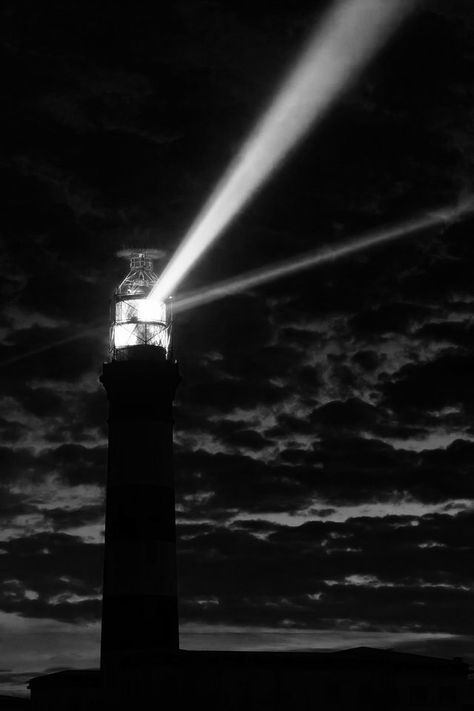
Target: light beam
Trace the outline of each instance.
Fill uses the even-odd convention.
[[[253,130],[191,227],[152,291],[152,297],[162,301],[168,296],[205,251],[220,235],[308,132],[311,126],[322,119],[334,102],[358,76],[375,53],[380,48],[406,15],[416,4],[417,0],[338,0],[316,29],[294,67],[283,82],[277,94]]]
[[[253,270],[236,277],[219,282],[214,285],[183,295],[174,302],[174,312],[184,311],[252,288],[344,257],[380,244],[396,240],[434,227],[447,226],[467,215],[474,212],[474,198],[470,198],[455,207],[451,206],[426,213],[419,217],[388,228],[384,228],[350,239],[336,247],[327,247],[301,254],[290,260],[282,261],[263,268]]]
[[[0,369],[17,363],[66,344],[92,336],[98,335],[104,333],[104,324],[102,320],[94,322],[101,325],[94,325],[89,328],[79,330],[68,336],[48,343],[39,347],[6,359],[0,362]]]
[[[173,312],[187,310],[252,288],[271,281],[338,259],[379,244],[404,237],[422,230],[437,227],[446,227],[474,211],[474,197],[469,197],[456,205],[427,212],[421,217],[390,228],[381,229],[348,241],[337,247],[329,247],[302,254],[289,261],[281,262],[255,270],[184,295],[174,301]],[[97,322],[87,329],[82,329],[65,338],[51,342],[43,346],[7,359],[0,363],[0,369],[63,345],[96,334],[103,333],[104,327],[103,322]]]

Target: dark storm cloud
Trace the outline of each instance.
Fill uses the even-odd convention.
[[[98,389],[92,392],[76,392],[73,401],[69,403],[68,412],[68,418],[55,423],[54,427],[47,429],[44,436],[45,442],[57,445],[66,441],[72,443],[80,442],[89,447],[96,446],[103,447],[97,443],[106,437],[107,433],[106,415],[107,411],[107,402],[104,391]]]
[[[396,411],[402,411],[408,415],[411,411],[423,413],[427,410],[438,410],[446,407],[455,406],[464,408],[467,412],[471,412],[473,407],[474,379],[474,367],[471,353],[457,350],[453,348],[428,363],[406,365],[399,372],[393,382],[387,384],[384,389],[386,404]]]
[[[473,492],[470,459],[474,446],[471,442],[457,440],[445,449],[417,451],[397,450],[381,441],[338,437],[324,440],[317,446],[312,463],[319,463],[320,468],[313,478],[314,492],[332,501],[342,503],[361,503],[365,501],[382,501],[410,499],[427,503],[437,503],[450,498],[473,498]]]
[[[470,441],[456,440],[445,449],[438,451],[430,451],[424,452],[419,463],[419,478],[414,490],[414,496],[418,495],[426,501],[441,501],[443,496],[457,498],[474,498],[472,487],[473,461],[474,444]]]
[[[242,430],[233,434],[232,439],[232,445],[243,450],[250,450],[258,452],[260,450],[271,444],[271,442],[258,433],[249,429],[245,430]]]
[[[313,435],[318,434],[331,438],[342,436],[364,434],[371,434],[376,438],[390,438],[402,440],[422,439],[429,434],[430,428],[437,425],[448,426],[448,424],[464,424],[462,418],[449,417],[438,417],[436,413],[425,413],[422,419],[415,425],[411,423],[407,425],[401,420],[395,419],[392,410],[384,408],[380,403],[376,406],[357,398],[350,398],[346,400],[333,400],[318,408],[315,408],[307,419],[308,425],[308,432],[312,431]]]
[[[298,377],[305,357],[293,343],[275,344],[269,306],[261,300],[251,296],[241,296],[216,304],[197,315],[192,311],[179,318],[175,332],[177,349],[183,380],[178,393],[180,409],[177,416],[179,428],[186,429],[187,417],[202,424],[202,415],[230,412],[239,408],[250,409],[275,405],[288,397],[288,389],[277,380],[285,377],[290,371]],[[318,380],[313,369],[311,375],[315,386]],[[181,410],[184,417],[183,422],[179,420]]]
[[[336,437],[324,437],[311,449],[287,449],[282,453],[281,461],[265,462],[239,454],[211,454],[201,450],[187,454],[183,452],[176,454],[176,467],[179,501],[187,491],[197,497],[201,491],[208,497],[204,503],[197,501],[185,509],[190,517],[202,517],[222,510],[252,512],[295,512],[312,504],[315,499],[334,505],[359,505],[365,502],[402,502],[406,500],[437,504],[454,499],[472,499],[474,494],[471,462],[474,450],[474,443],[458,439],[445,449],[417,451],[399,450],[379,440],[340,435]]]
[[[356,332],[362,335],[366,333],[406,333],[409,329],[411,325],[418,323],[428,316],[432,316],[433,308],[422,307],[412,303],[395,303],[391,302],[359,313],[354,318],[352,326]]]
[[[180,613],[188,620],[205,622],[209,624],[262,625],[267,627],[305,629],[342,629],[382,631],[409,630],[420,633],[437,632],[460,634],[472,633],[472,627],[468,621],[472,592],[460,590],[446,591],[442,589],[426,591],[417,586],[409,587],[374,587],[358,585],[333,585],[328,589],[321,585],[312,599],[307,595],[278,598],[250,595],[244,598],[231,593],[208,601],[197,598],[185,598],[180,604]]]
[[[2,600],[0,604],[4,612],[13,613],[19,613],[23,616],[33,618],[50,618],[60,621],[80,624],[86,622],[95,621],[100,618],[101,602],[99,591],[96,598],[79,601],[70,602],[66,599],[71,595],[70,584],[62,586],[62,593],[57,593],[64,595],[64,602],[57,602],[51,603],[47,600],[40,599],[32,600],[25,596],[21,586],[7,586]],[[91,595],[89,589],[86,595]]]
[[[273,525],[262,522],[237,522],[231,530],[185,529],[187,541],[180,544],[180,571],[183,596],[182,613],[186,619],[198,619],[210,622],[274,625],[288,624],[288,618],[294,626],[332,627],[350,612],[351,624],[369,628],[397,629],[406,625],[413,629],[467,632],[472,581],[468,561],[473,552],[467,538],[473,514],[460,514],[454,517],[439,515],[350,519],[344,523],[314,522],[295,527]],[[205,575],[196,577],[195,566],[203,567]],[[279,562],[282,556],[288,562],[283,571]]]
[[[445,322],[443,323],[428,323],[421,327],[414,335],[428,342],[431,341],[435,343],[443,343],[468,349],[474,351],[474,328],[471,323],[461,322]]]
[[[213,368],[207,367],[210,376],[223,367],[227,373],[227,358],[230,358],[230,365],[233,369],[233,375],[242,375],[243,361],[251,357],[256,359],[256,364],[261,365],[263,357],[259,349],[269,347],[269,342],[273,335],[273,331],[270,320],[271,314],[269,306],[256,296],[244,294],[213,304],[200,311],[191,311],[180,316],[175,325],[175,336],[178,348],[182,343],[183,351],[179,361],[183,361],[183,368],[199,358],[198,362]],[[195,352],[198,343],[203,344],[206,348]],[[194,346],[189,353],[189,343]]]
[[[470,592],[462,586],[470,586],[469,562],[473,549],[468,543],[468,534],[472,524],[472,513],[455,516],[433,515],[420,518],[392,516],[384,519],[352,519],[344,523],[310,523],[294,528],[262,522],[240,522],[230,530],[198,526],[183,526],[180,530],[184,540],[180,545],[180,583],[183,599],[181,610],[184,620],[203,619],[210,622],[281,625],[289,616],[295,626],[333,626],[332,620],[344,616],[344,610],[351,609],[351,623],[389,628],[407,624],[426,630],[443,629],[465,631]],[[6,571],[2,609],[29,615],[72,621],[96,617],[98,606],[96,601],[67,602],[72,595],[89,595],[98,590],[100,575],[100,547],[84,543],[75,537],[56,534],[43,534],[2,544],[2,570]],[[356,583],[345,579],[360,575],[361,581]],[[283,571],[281,564],[282,556],[289,562]],[[196,576],[197,569],[204,573]]]
[[[406,269],[402,283],[405,299],[412,299],[418,302],[424,301],[429,305],[442,306],[445,316],[449,316],[451,304],[458,301],[465,302],[464,307],[466,314],[472,315],[472,267],[474,256],[471,242],[469,238],[472,233],[474,220],[470,217],[454,225],[440,235],[432,244],[432,250],[427,250],[424,257],[414,268]],[[470,187],[467,192],[470,196],[473,191]]]
[[[178,492],[180,496],[185,492],[197,494],[202,491],[211,493],[212,497],[204,506],[193,503],[189,511],[192,517],[209,512],[217,512],[221,509],[249,511],[287,511],[289,506],[298,508],[308,499],[308,490],[301,483],[311,478],[312,472],[307,469],[296,473],[282,466],[266,466],[260,461],[238,454],[233,455],[221,454],[212,455],[202,451],[196,451],[189,454],[177,454],[175,466],[177,477]]]
[[[72,444],[60,446],[53,450],[45,452],[42,456],[42,465],[45,469],[49,466],[54,467],[67,484],[74,485],[90,483],[99,484],[105,483],[106,450],[105,447],[94,447],[90,448]]]
[[[52,328],[33,327],[16,331],[12,337],[13,342],[0,345],[0,370],[4,375],[7,389],[16,392],[15,387],[22,391],[35,376],[53,380],[75,380],[91,371],[97,371],[97,363],[102,361],[107,350],[105,343],[105,329],[97,338],[98,326],[93,329],[94,333],[90,334],[88,325],[70,327]]]
[[[104,447],[86,447],[74,444],[65,444],[58,447],[42,450],[39,454],[28,448],[12,450],[6,447],[0,447],[0,461],[3,483],[27,480],[41,482],[49,475],[56,475],[67,485],[91,484],[103,484],[105,479],[105,473],[106,451]]]
[[[309,422],[307,418],[302,418],[292,415],[283,413],[277,417],[277,424],[266,431],[267,436],[274,438],[284,437],[291,433],[305,435],[314,435],[315,430],[311,422]]]
[[[60,408],[62,402],[61,397],[49,388],[43,387],[32,389],[25,389],[23,393],[19,393],[16,389],[17,402],[28,412],[37,417],[45,417],[55,415]]]
[[[310,420],[317,426],[332,429],[338,432],[349,429],[355,429],[358,431],[366,429],[372,429],[380,420],[381,415],[379,409],[360,400],[353,398],[346,401],[333,401],[313,411]]]
[[[0,418],[0,427],[1,437],[2,441],[9,444],[13,444],[19,442],[20,439],[25,436],[26,432],[26,428],[18,422],[14,422],[7,420],[9,419]]]
[[[232,419],[233,420],[220,419],[216,421],[206,421],[202,432],[213,434],[229,446],[233,446],[239,448],[240,446],[245,447],[246,442],[251,449],[259,450],[272,442],[266,439],[256,431],[249,428],[250,422],[246,420]],[[187,422],[186,420],[183,430],[185,431]],[[196,421],[192,420],[193,424]]]
[[[251,377],[238,379],[229,379],[224,376],[221,380],[216,377],[214,382],[201,383],[197,382],[187,388],[183,387],[181,397],[186,397],[186,402],[192,406],[194,402],[202,412],[208,411],[222,413],[233,411],[238,407],[247,408],[253,408],[257,403],[272,404],[283,401],[288,393],[283,388],[268,382],[264,382],[260,379]]]
[[[383,354],[381,355],[372,350],[363,350],[355,354],[352,358],[353,363],[360,367],[365,371],[369,372],[373,372],[379,366],[383,363],[386,358]]]
[[[23,515],[36,512],[36,507],[32,504],[25,501],[25,497],[21,494],[10,491],[7,486],[0,486],[0,520],[4,526],[10,522],[12,518]]]
[[[45,533],[19,538],[1,543],[0,572],[2,579],[2,593],[0,597],[0,608],[6,612],[17,612],[25,616],[45,617],[74,622],[79,622],[85,619],[97,619],[100,607],[99,599],[101,580],[102,546],[95,544],[86,544],[78,537],[57,533]],[[86,598],[77,600],[75,596]]]
[[[24,448],[15,450],[5,447],[0,447],[0,464],[2,471],[2,477],[3,483],[9,482],[10,483],[21,476],[34,478],[37,472],[38,475],[44,474],[41,467],[38,473],[35,466],[36,462],[36,458],[33,452],[29,449]]]
[[[56,508],[43,511],[45,518],[51,522],[55,531],[61,532],[65,529],[69,529],[85,527],[89,524],[103,523],[104,515],[104,507],[102,501],[98,504],[94,505],[86,505],[74,511],[64,508]]]

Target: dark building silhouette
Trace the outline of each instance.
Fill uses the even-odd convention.
[[[115,292],[112,318],[110,357],[100,376],[109,400],[109,447],[106,514],[101,657],[101,670],[71,670],[40,676],[30,681],[32,708],[46,711],[115,708],[153,709],[171,700],[175,709],[189,709],[198,705],[210,710],[299,710],[370,708],[407,709],[415,708],[446,709],[468,708],[468,665],[460,660],[446,660],[366,648],[328,653],[208,652],[179,650],[176,573],[175,515],[172,461],[172,402],[179,379],[177,365],[172,359],[170,314],[166,304],[145,302],[156,278],[146,252],[133,253],[130,272]]]
[[[113,688],[104,687],[100,671],[66,671],[35,678],[30,683],[33,709],[44,711],[114,708],[156,709],[168,701],[177,709],[204,708],[208,711],[314,711],[336,709],[389,709],[394,711],[422,708],[434,710],[473,709],[474,705],[469,699],[467,680],[468,665],[458,660],[446,660],[368,648],[358,648],[334,653],[307,652],[211,652],[183,651],[173,654],[148,654],[131,658],[116,680]]]
[[[30,700],[24,697],[13,696],[5,694],[0,694],[0,711],[20,711],[20,709],[27,709],[31,708]]]

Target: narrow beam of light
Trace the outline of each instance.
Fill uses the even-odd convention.
[[[181,296],[173,302],[173,313],[191,309],[214,301],[293,274],[352,254],[377,245],[405,237],[430,228],[442,227],[446,228],[451,224],[474,212],[474,196],[465,199],[456,205],[430,211],[420,217],[389,228],[380,229],[350,240],[336,247],[328,247],[301,254],[289,261],[279,262],[263,268],[253,270],[241,275]],[[0,362],[0,369],[11,365],[68,343],[98,334],[103,334],[104,325],[102,320],[96,322],[89,328],[78,331],[69,336],[10,358]]]
[[[252,288],[339,259],[375,246],[415,234],[421,231],[437,227],[445,227],[466,215],[474,213],[474,197],[456,206],[429,212],[415,219],[387,228],[383,228],[349,240],[335,247],[327,247],[301,254],[290,260],[275,263],[266,267],[253,270],[236,277],[219,282],[214,285],[183,295],[174,302],[173,311],[177,312],[187,310]]]
[[[335,101],[359,75],[369,61],[407,14],[416,4],[417,0],[338,0],[314,32],[299,59],[282,84],[278,92],[207,201],[154,288],[152,297],[163,300],[168,296],[205,251],[220,235],[308,132],[312,125],[321,120]]]
[[[82,329],[66,337],[48,343],[42,346],[19,354],[11,357],[0,362],[0,369],[17,363],[66,344],[92,336],[99,335],[103,335],[104,331],[104,324],[102,318],[100,321],[100,325],[94,325],[91,327],[86,329]],[[99,323],[98,321],[94,323]]]

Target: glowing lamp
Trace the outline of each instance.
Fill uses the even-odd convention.
[[[154,347],[161,350],[164,356],[169,357],[171,341],[171,305],[170,300],[165,301],[148,297],[158,278],[153,269],[153,261],[145,251],[131,252],[130,259],[130,271],[115,291],[114,297],[110,339],[112,360],[124,360],[137,355],[137,347],[142,346]]]

